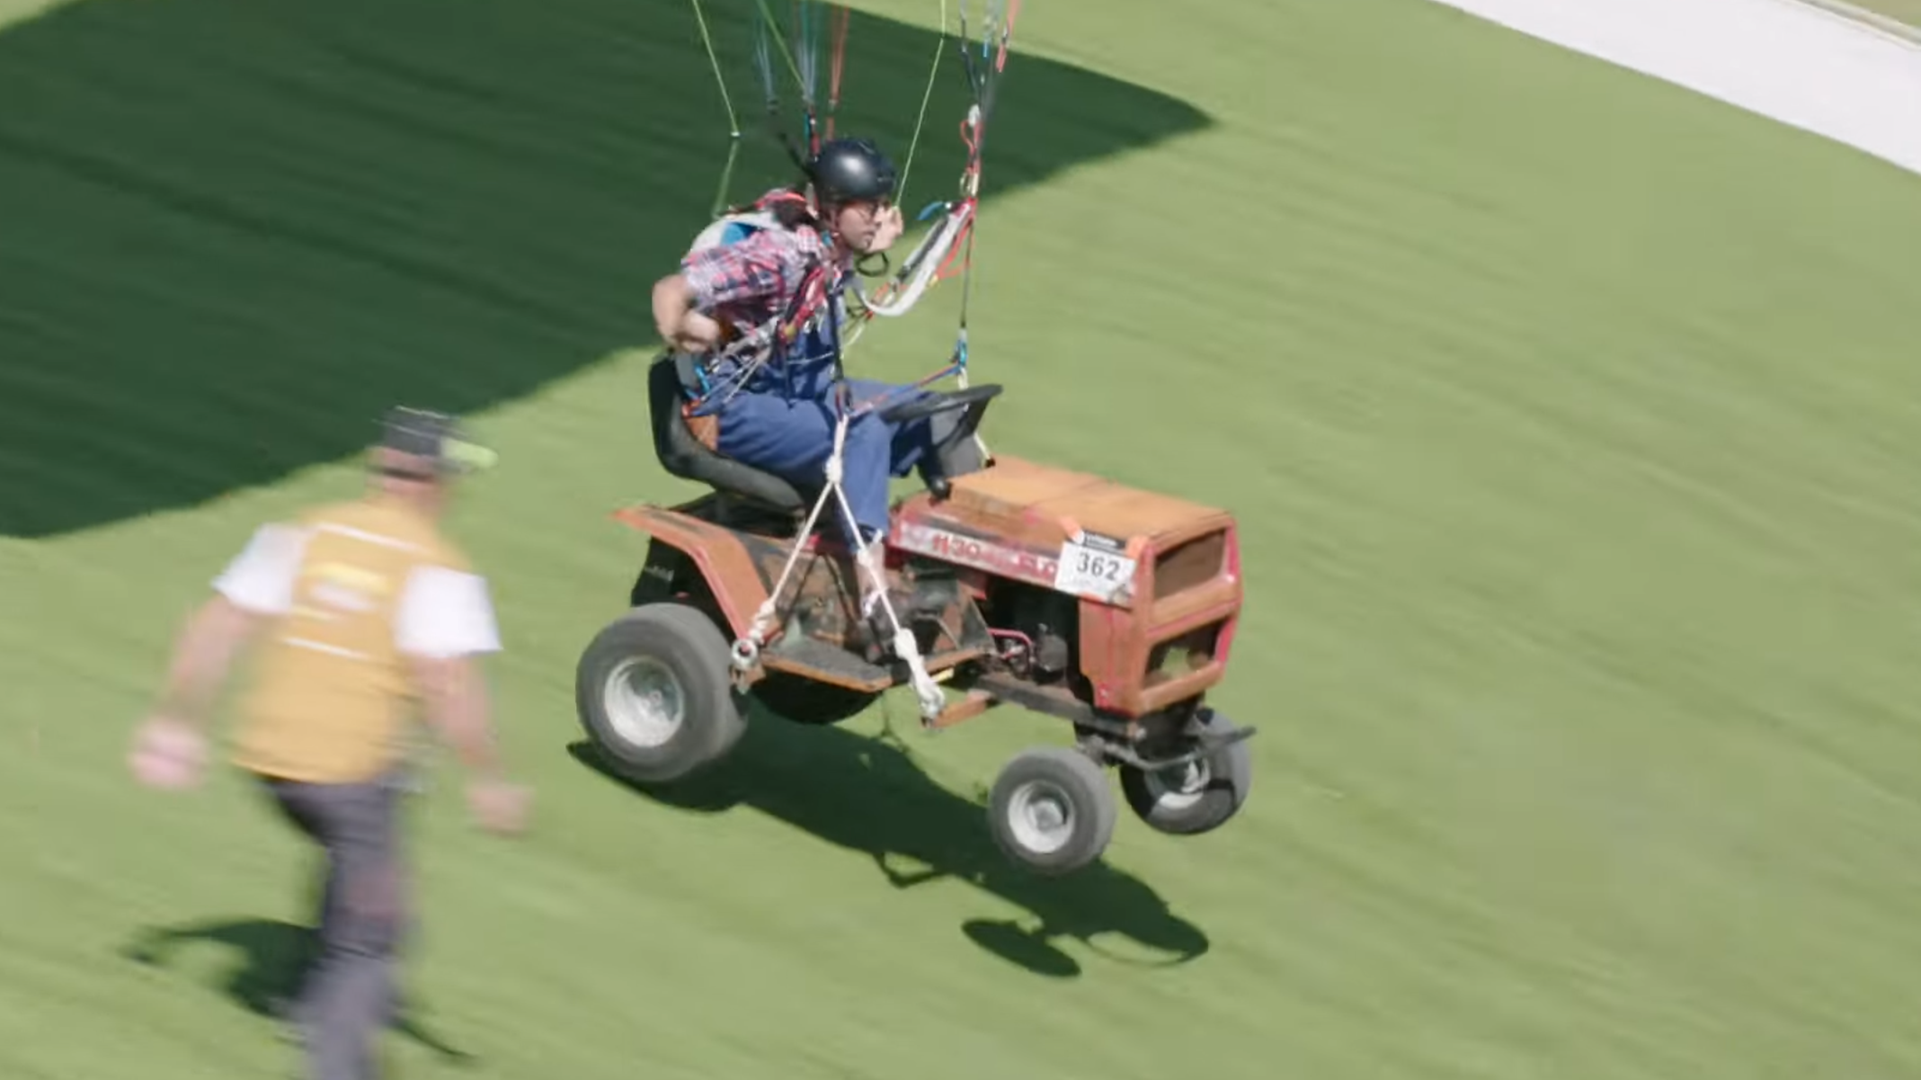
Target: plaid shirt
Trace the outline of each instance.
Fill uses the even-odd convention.
[[[770,358],[776,329],[813,267],[831,262],[831,253],[819,233],[809,228],[789,230],[777,226],[763,229],[739,241],[691,252],[680,265],[695,297],[695,307],[718,318],[734,335],[706,365],[709,378],[723,385],[738,377],[743,365]],[[825,312],[817,312],[790,348],[788,359],[798,364],[826,359],[827,347],[821,336]],[[763,389],[786,375],[762,363],[747,380],[747,389]],[[844,262],[829,266],[828,294],[838,314],[838,287],[848,268]]]

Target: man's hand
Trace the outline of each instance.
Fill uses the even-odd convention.
[[[161,790],[184,790],[198,786],[204,776],[207,753],[206,739],[196,726],[160,713],[149,718],[136,730],[128,758],[130,771],[141,784]]]
[[[656,281],[653,292],[652,305],[657,329],[662,341],[675,350],[691,354],[703,353],[719,344],[722,329],[716,320],[695,310],[695,294],[683,274],[675,273]]]
[[[478,666],[470,656],[415,660],[414,673],[425,702],[428,720],[457,752],[470,775],[466,791],[470,812],[481,827],[495,833],[514,833],[524,829],[531,792],[504,779],[489,721],[489,701]]]
[[[870,247],[870,252],[880,252],[888,250],[892,245],[904,233],[904,222],[899,205],[892,205],[878,215],[875,237]]]
[[[532,792],[528,788],[490,777],[477,777],[468,782],[467,793],[470,812],[482,829],[499,834],[515,834],[524,831],[529,813]]]
[[[218,593],[190,616],[177,641],[159,706],[135,731],[126,763],[138,782],[162,790],[181,790],[197,786],[204,776],[208,743],[201,722],[226,675],[230,663],[260,625],[259,617]]]

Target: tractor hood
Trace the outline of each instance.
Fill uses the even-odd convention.
[[[1167,578],[1210,580],[1223,573],[1238,577],[1233,518],[1227,511],[1109,481],[1098,476],[1002,456],[988,469],[954,479],[947,499],[922,491],[904,502],[895,517],[891,546],[1126,607],[1143,581],[1136,570],[1150,570],[1162,580],[1154,589],[1163,596],[1176,582]]]

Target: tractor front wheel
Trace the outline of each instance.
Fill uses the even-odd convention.
[[[1011,760],[998,777],[989,795],[989,821],[993,838],[1005,854],[1034,871],[1048,875],[1061,875],[1083,868],[1098,859],[1110,842],[1119,812],[1102,767],[1075,749],[1049,747],[1027,750]]]

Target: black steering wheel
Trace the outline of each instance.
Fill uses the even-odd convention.
[[[1001,394],[1003,387],[998,384],[983,384],[950,391],[927,391],[894,405],[887,406],[877,411],[881,419],[891,423],[912,421],[945,412],[982,404]]]

